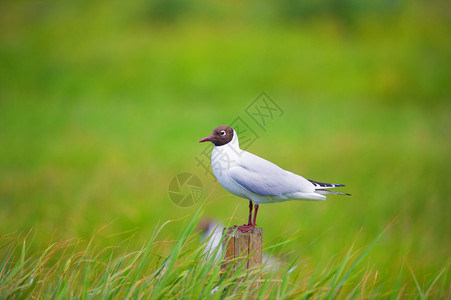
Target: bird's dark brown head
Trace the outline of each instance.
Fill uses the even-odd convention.
[[[221,146],[229,143],[233,138],[234,131],[231,127],[227,126],[218,126],[218,127],[214,129],[210,136],[204,138],[199,141],[200,143],[209,141],[213,143],[216,146]]]

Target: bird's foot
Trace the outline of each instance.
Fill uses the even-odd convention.
[[[238,226],[238,229],[242,231],[242,232],[246,232],[250,231],[250,230],[255,228],[256,224],[243,224],[245,225]]]

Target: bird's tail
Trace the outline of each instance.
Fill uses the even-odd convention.
[[[325,189],[316,189],[315,192],[319,194],[326,195],[326,194],[330,194],[345,195],[350,196],[352,195],[347,193],[341,192],[332,191]]]
[[[311,180],[307,180],[310,181],[315,187],[315,189],[328,188],[342,187],[346,185],[340,184],[324,183]]]
[[[341,192],[330,191],[330,190],[323,188],[331,188],[342,187],[346,185],[341,184],[323,183],[311,180],[309,180],[315,187],[315,192],[319,194],[331,194],[346,195],[350,196],[350,194]]]

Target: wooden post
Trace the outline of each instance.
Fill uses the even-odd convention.
[[[250,269],[262,265],[262,242],[263,228],[254,228],[247,232],[243,232],[235,227],[223,229],[224,240],[222,245],[225,250],[224,260],[222,264],[222,270],[225,271],[230,267],[230,264],[234,264],[233,269],[234,271],[245,261],[244,269]]]

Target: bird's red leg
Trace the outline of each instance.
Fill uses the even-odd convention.
[[[259,205],[257,204],[255,205],[254,216],[252,225],[254,229],[257,224],[256,223],[256,219],[258,211]]]
[[[252,212],[253,204],[251,200],[249,200],[249,213],[248,224],[246,225],[250,225],[252,224],[251,222]]]
[[[244,232],[246,232],[256,227],[256,218],[258,210],[259,205],[256,204],[255,206],[253,222],[251,222],[252,213],[252,209],[253,205],[252,206],[252,201],[250,201],[249,206],[249,221],[247,225],[238,226],[238,229]]]
[[[243,224],[245,225],[238,226],[238,229],[244,232],[246,232],[254,228],[255,228],[255,224],[254,226],[255,220],[255,213],[254,216],[254,223],[252,223],[252,214],[253,204],[251,200],[249,200],[249,211],[248,224]],[[256,205],[255,207],[257,208],[258,206]]]

